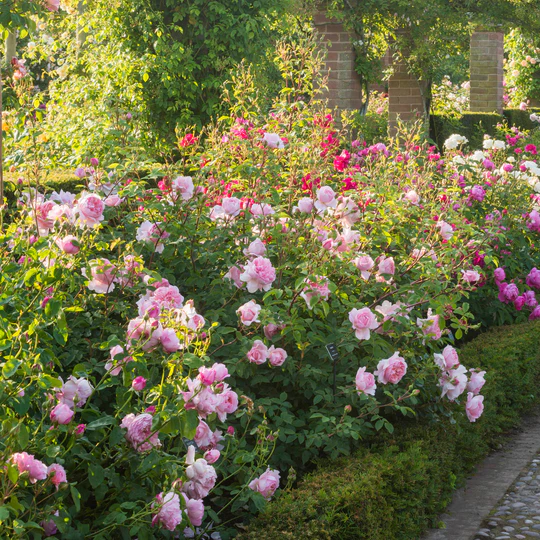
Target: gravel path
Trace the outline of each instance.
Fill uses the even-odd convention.
[[[475,540],[493,539],[500,540],[540,538],[540,454],[537,454],[530,464],[523,470],[516,481],[484,522],[475,536]]]

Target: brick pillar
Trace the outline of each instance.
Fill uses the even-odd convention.
[[[395,136],[398,117],[403,122],[412,122],[426,118],[426,103],[424,94],[426,86],[424,82],[418,80],[414,74],[409,73],[407,63],[402,59],[395,57],[392,64],[393,72],[388,82],[389,104],[389,131],[391,136]]]
[[[355,62],[355,53],[351,41],[354,37],[343,26],[341,22],[328,18],[324,11],[318,11],[314,16],[313,21],[314,25],[321,37],[321,42],[328,45],[328,51],[324,67],[325,73],[328,77],[328,91],[325,96],[328,100],[331,109],[337,108],[339,113],[344,110],[358,109],[362,107],[362,89],[360,79],[354,68]]]
[[[476,31],[471,35],[470,48],[470,112],[495,112],[502,113],[503,107],[503,68],[504,46],[504,33],[500,32]]]

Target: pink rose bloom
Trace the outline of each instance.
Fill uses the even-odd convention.
[[[435,353],[434,356],[436,365],[440,367],[444,371],[452,369],[460,364],[458,354],[455,348],[454,348],[448,344],[443,350],[442,354]]]
[[[359,310],[355,308],[350,311],[349,315],[349,319],[355,332],[356,338],[360,340],[368,340],[370,337],[370,330],[374,330],[379,327],[379,323],[377,322],[375,314],[368,308],[364,307]]]
[[[414,190],[410,190],[404,195],[404,199],[414,205],[418,205],[420,201],[420,197],[416,191]]]
[[[186,409],[196,409],[201,417],[204,418],[209,414],[215,412],[220,400],[220,397],[214,394],[212,388],[204,386],[202,382],[198,379],[193,380],[187,379],[186,383],[188,387],[187,391],[182,391],[183,398],[186,403],[185,406]]]
[[[503,293],[504,297],[507,301],[513,302],[514,301],[518,298],[519,294],[519,290],[518,287],[514,284],[512,283],[507,285],[504,289]]]
[[[53,211],[57,205],[52,201],[47,201],[40,204],[36,204],[35,208],[36,212],[36,217],[40,234],[44,235],[48,234],[49,230],[54,227],[54,215]]]
[[[250,210],[252,215],[257,216],[262,216],[273,215],[275,212],[271,206],[269,204],[265,203],[261,204],[255,203],[253,203]]]
[[[206,463],[212,464],[218,461],[220,457],[220,452],[219,450],[214,448],[205,452],[204,457],[204,459],[208,462]]]
[[[377,370],[373,373],[378,377],[378,381],[383,384],[391,383],[392,384],[397,384],[403,377],[406,373],[408,367],[406,362],[403,358],[399,356],[399,352],[395,352],[390,358],[382,360],[378,363]]]
[[[536,320],[540,318],[540,305],[537,305],[529,316],[529,320]]]
[[[376,387],[375,379],[373,374],[366,372],[366,367],[360,367],[357,372],[356,377],[356,386],[358,394],[375,395]]]
[[[152,415],[147,413],[143,413],[138,415],[130,414],[123,418],[120,427],[127,429],[126,440],[131,444],[133,448],[139,452],[145,452],[162,445],[160,444],[158,432],[152,432]]]
[[[533,288],[540,289],[540,270],[538,270],[535,266],[530,272],[528,275],[526,279],[526,283],[529,287]]]
[[[64,425],[70,423],[74,415],[74,411],[68,407],[65,403],[59,403],[51,410],[50,417],[52,422]]]
[[[204,420],[200,420],[195,433],[194,440],[199,448],[204,449],[211,446],[212,441],[213,437],[213,433],[209,426]]]
[[[79,408],[85,405],[87,400],[93,392],[94,388],[88,380],[82,377],[78,378],[70,376],[60,389],[56,396],[59,401],[66,404],[69,408],[73,408],[75,403]]]
[[[494,272],[495,281],[500,282],[504,281],[506,277],[505,272],[503,268],[496,268]]]
[[[475,369],[471,369],[470,372],[471,374],[469,382],[467,384],[467,390],[475,395],[479,394],[480,390],[481,390],[485,383],[484,374],[485,376],[486,371],[478,371]]]
[[[395,273],[395,266],[394,259],[391,257],[386,257],[380,261],[378,266],[378,270],[379,274],[383,274],[394,275]]]
[[[59,248],[67,254],[77,254],[80,250],[79,246],[73,242],[79,243],[76,237],[72,235],[68,235],[63,238],[57,238],[56,243]]]
[[[236,313],[240,315],[240,320],[245,326],[249,326],[253,323],[260,323],[259,317],[262,307],[257,304],[253,299],[239,307]]]
[[[162,332],[160,338],[161,344],[165,352],[170,353],[174,352],[180,349],[181,347],[179,339],[174,329],[170,328],[165,328]]]
[[[55,485],[57,491],[60,483],[67,483],[67,478],[65,470],[63,466],[59,464],[54,464],[49,466],[47,472],[48,476],[51,477],[51,482]],[[52,477],[50,473],[54,473]]]
[[[171,186],[174,191],[179,193],[183,200],[186,201],[192,198],[194,191],[194,185],[191,177],[187,177],[179,176],[172,181]]]
[[[316,208],[319,212],[323,212],[329,208],[335,208],[337,205],[337,201],[335,197],[335,192],[330,186],[324,186],[317,190],[317,199],[314,204]]]
[[[463,280],[468,283],[474,283],[480,280],[481,278],[480,273],[475,270],[465,270],[467,271],[462,270],[463,276]]]
[[[454,233],[453,227],[449,224],[441,220],[441,221],[438,222],[436,226],[440,228],[440,233],[443,239],[447,241],[451,239]]]
[[[105,369],[110,372],[111,376],[116,376],[122,371],[122,367],[129,362],[134,360],[131,356],[125,356],[125,352],[122,346],[118,345],[112,347],[110,351],[110,358],[112,359],[105,364]],[[116,366],[113,368],[114,363],[115,365],[115,357],[122,354],[124,355],[121,359],[116,362]]]
[[[424,336],[431,336],[433,340],[437,340],[441,338],[442,334],[439,324],[439,315],[432,315],[431,307],[428,311],[428,315],[426,319],[417,318],[417,325],[422,329]]]
[[[58,11],[60,3],[60,0],[45,0],[45,5],[46,9],[52,12],[54,12]]]
[[[264,244],[260,239],[257,239],[251,242],[247,248],[243,250],[244,255],[251,257],[258,257],[263,256],[266,252],[266,248]]]
[[[250,362],[254,363],[258,365],[265,363],[268,357],[268,349],[264,343],[260,340],[255,340],[250,351],[248,351],[247,356]]]
[[[276,335],[283,329],[282,325],[279,326],[272,323],[268,324],[268,325],[264,326],[263,331],[266,338],[270,340],[271,339]]]
[[[467,416],[470,422],[474,422],[482,415],[484,408],[483,399],[484,401],[484,396],[478,395],[474,396],[473,392],[469,392],[467,396],[466,411]]]
[[[375,264],[373,260],[370,256],[366,255],[362,255],[353,260],[353,262],[357,268],[357,269],[361,271],[361,275],[364,280],[368,280],[371,274],[371,271]]]
[[[85,431],[86,427],[86,425],[84,424],[78,424],[74,431],[76,435],[83,435]]]
[[[253,490],[261,494],[266,500],[270,500],[279,486],[280,479],[280,475],[279,471],[268,468],[260,477],[255,479],[249,483],[248,487]]]
[[[213,220],[230,218],[235,217],[240,213],[241,207],[241,201],[236,197],[226,197],[221,200],[221,205],[217,205],[213,207],[210,214],[210,218]]]
[[[45,480],[48,476],[48,470],[46,465],[40,461],[34,458],[34,456],[26,453],[25,451],[21,453],[14,453],[11,458],[12,463],[16,465],[20,474],[28,471],[30,482],[33,484],[40,480]]]
[[[103,219],[104,203],[98,195],[94,194],[84,193],[76,203],[76,207],[78,215],[78,220],[81,227],[87,226],[88,227],[97,227]]]
[[[330,294],[330,290],[328,284],[328,279],[325,277],[317,276],[317,281],[312,281],[307,278],[306,277],[305,281],[307,285],[303,290],[303,291],[300,295],[306,302],[308,309],[312,309],[314,304],[313,299],[324,298],[322,299],[327,300]]]
[[[284,148],[284,144],[282,140],[278,134],[265,132],[262,139],[271,148],[283,149]]]
[[[116,207],[120,205],[123,201],[122,197],[121,199],[117,194],[111,194],[104,200],[104,204],[108,207]]]
[[[136,391],[141,391],[145,388],[147,381],[144,377],[140,376],[137,376],[132,382],[132,388]]]
[[[400,302],[393,304],[390,301],[384,300],[380,306],[375,306],[375,311],[383,315],[383,322],[393,319],[393,316],[401,311],[402,305]]]
[[[138,344],[141,345],[142,350],[147,351],[153,349],[159,344],[163,330],[158,320],[146,320],[142,318],[135,318],[129,322],[126,337],[128,345],[131,348]]]
[[[170,236],[170,235],[159,222],[154,224],[146,220],[139,227],[136,234],[137,241],[154,244],[156,253],[163,253],[165,245],[161,242]]]
[[[241,288],[243,286],[243,282],[240,280],[240,276],[243,272],[236,266],[232,266],[229,270],[224,276],[224,278],[231,280],[237,288]]]
[[[221,382],[226,378],[230,377],[227,367],[221,363],[214,363],[211,368],[205,367],[206,366],[199,367],[199,374],[197,378],[206,386]]]
[[[513,304],[517,311],[521,311],[525,303],[525,297],[523,296],[519,296],[514,300]]]
[[[42,521],[41,520],[40,525],[44,530],[44,536],[47,537],[55,535],[58,531],[57,527],[55,523],[51,518],[50,520],[46,521]],[[59,511],[55,511],[55,515],[59,515]]]
[[[467,385],[467,374],[466,376],[467,369],[462,365],[460,365],[456,368],[445,372],[440,380],[442,391],[441,397],[446,396],[451,402],[458,398],[465,390]]]
[[[535,296],[535,292],[531,290],[532,291],[526,291],[523,295],[525,299],[525,303],[528,307],[535,308],[538,304],[538,302]]]
[[[298,205],[297,207],[300,212],[305,213],[311,213],[313,209],[314,205],[314,201],[311,198],[305,197],[298,201]]]
[[[227,414],[232,414],[237,410],[238,406],[238,396],[236,392],[232,391],[226,383],[222,383],[223,387],[221,394],[217,395],[218,401],[215,411],[217,414],[219,419],[223,422],[226,420]]]
[[[188,518],[192,525],[197,527],[201,525],[203,520],[204,512],[204,505],[202,500],[198,499],[190,499],[182,492],[186,505],[186,511]]]
[[[244,272],[239,276],[241,281],[246,282],[247,290],[251,293],[261,290],[267,291],[271,289],[272,284],[276,278],[276,273],[269,259],[262,257],[257,257],[252,261],[248,261],[244,268]]]
[[[152,504],[152,508],[159,508],[158,512],[154,516],[152,520],[152,526],[159,525],[170,531],[174,531],[178,525],[182,522],[182,511],[180,505],[179,495],[173,492],[165,494],[162,492],[156,496],[157,502]]]
[[[89,289],[99,294],[106,294],[113,291],[115,287],[114,283],[116,280],[117,268],[107,259],[96,259],[89,261],[90,269],[90,278],[88,285]],[[83,274],[86,276],[88,270],[83,270]]]
[[[288,356],[287,352],[281,348],[276,348],[272,345],[268,350],[268,359],[270,364],[275,367],[279,367],[284,363]]]
[[[214,467],[208,464],[205,459],[196,459],[196,461],[187,467],[185,471],[189,481],[185,483],[182,489],[190,498],[199,499],[206,497],[215,484],[217,477]]]

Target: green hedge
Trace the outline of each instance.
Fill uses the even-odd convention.
[[[505,109],[502,115],[495,113],[474,113],[470,112],[464,113],[460,116],[456,116],[430,115],[430,136],[441,150],[445,140],[451,135],[455,133],[465,136],[469,141],[469,147],[472,149],[478,149],[482,148],[484,134],[488,134],[493,137],[496,136],[497,128],[497,124],[501,124],[506,122],[509,126],[515,126],[522,130],[531,130],[538,124],[532,123],[529,116],[533,113],[539,113],[540,109],[529,109],[525,111],[518,109]]]
[[[500,442],[500,435],[519,424],[521,414],[537,402],[540,395],[540,322],[494,329],[470,342],[460,352],[461,362],[468,367],[479,367],[486,370],[485,407],[484,415],[473,425],[461,414],[456,424],[446,420],[430,424],[425,420],[398,426],[393,435],[387,434],[369,448],[363,448],[351,457],[322,463],[316,471],[306,476],[296,489],[284,493],[250,524],[247,530],[239,535],[239,539],[331,539],[400,540],[417,539],[425,529],[436,524],[435,520],[450,501],[455,487],[461,483],[471,469],[486,453]]]

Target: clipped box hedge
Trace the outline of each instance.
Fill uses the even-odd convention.
[[[495,329],[479,336],[461,349],[460,358],[465,366],[486,369],[486,375],[484,415],[473,425],[463,416],[454,424],[447,420],[431,424],[419,421],[397,426],[393,435],[382,435],[378,442],[362,449],[352,456],[334,461],[324,461],[315,471],[304,478],[296,489],[284,493],[267,507],[237,538],[245,540],[303,539],[416,540],[425,529],[436,524],[436,518],[450,501],[454,490],[487,452],[499,444],[501,434],[518,425],[521,414],[537,403],[540,396],[540,322]]]

